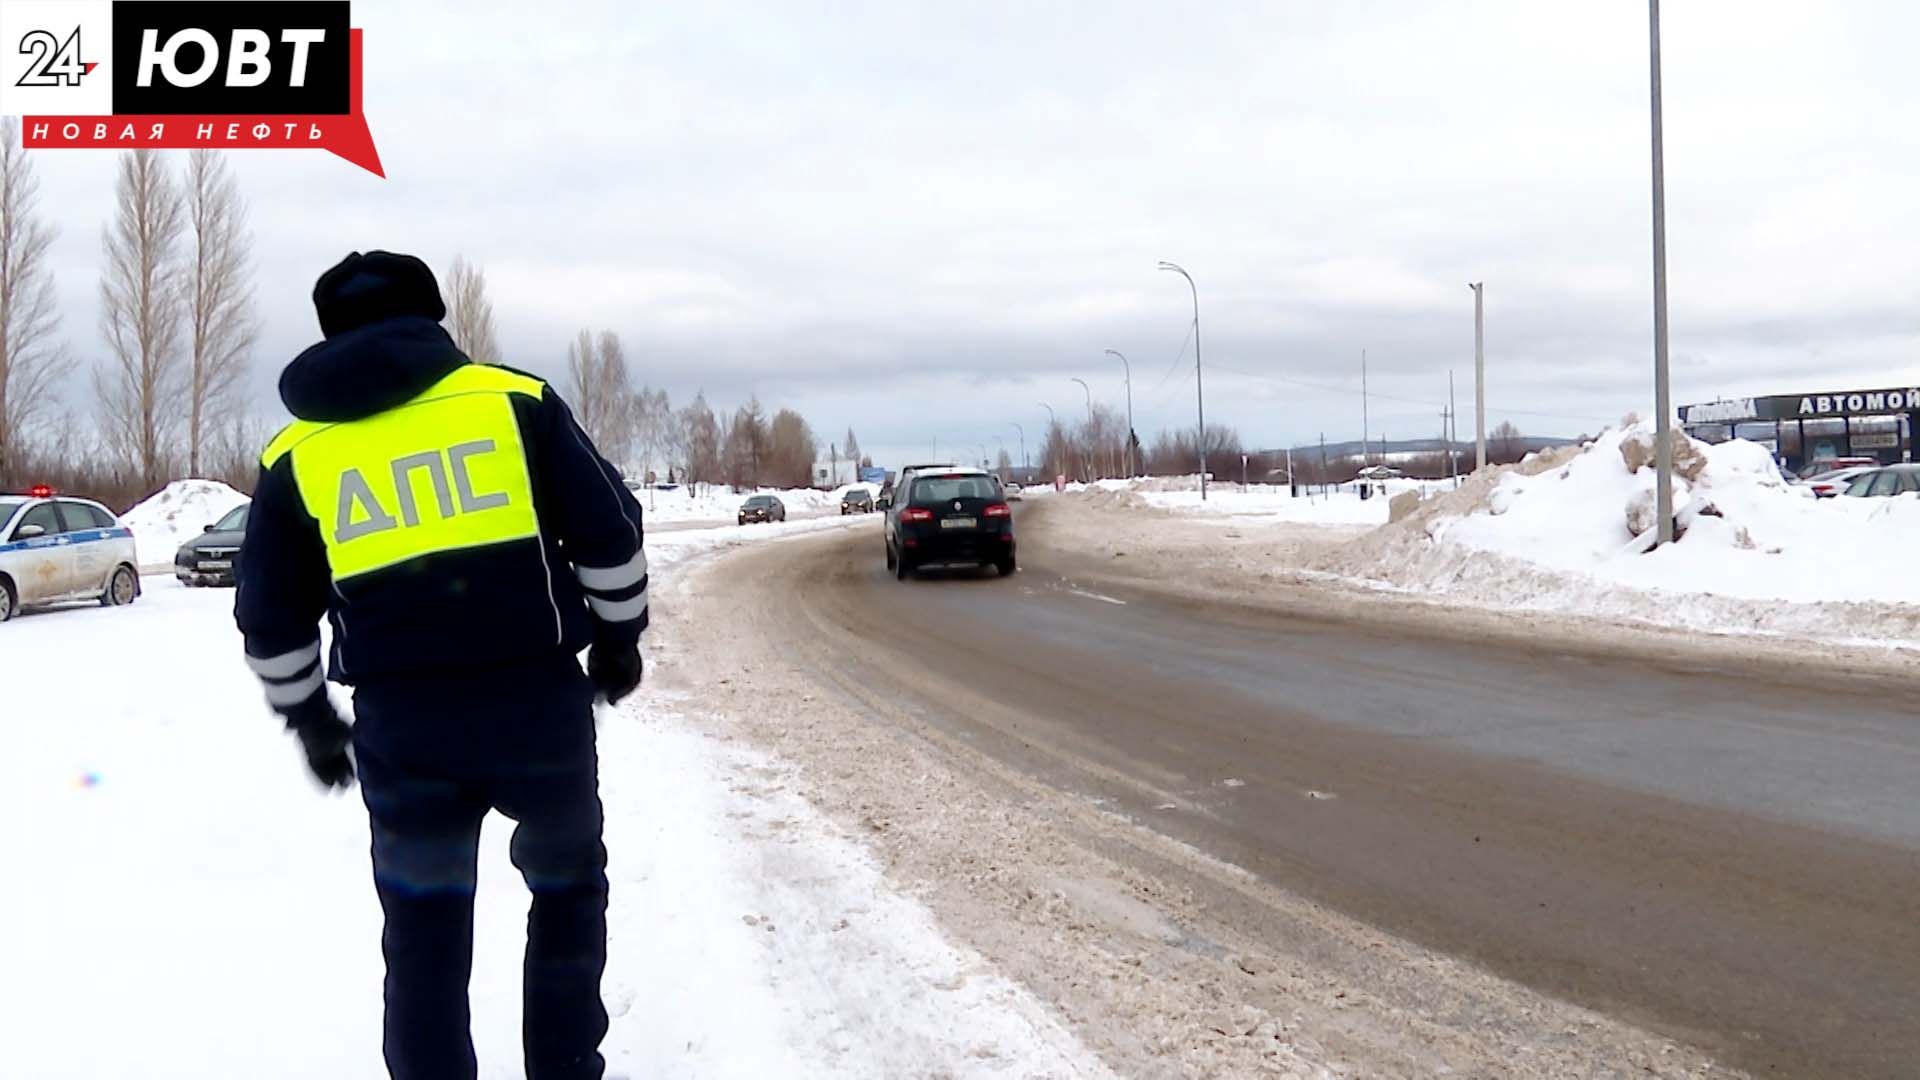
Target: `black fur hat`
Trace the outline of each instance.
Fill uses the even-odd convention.
[[[373,322],[401,316],[421,316],[437,322],[444,319],[447,311],[434,275],[425,262],[414,256],[375,250],[364,254],[355,251],[320,276],[314,289],[313,300],[323,334],[327,339]]]

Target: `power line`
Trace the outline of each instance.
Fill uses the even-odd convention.
[[[1351,388],[1299,379],[1281,375],[1256,373],[1216,363],[1211,365],[1214,369],[1258,380],[1284,383],[1334,393],[1360,395],[1362,391]],[[1584,423],[1609,423],[1596,417],[1548,412],[1488,407],[1489,413],[1578,421]],[[1392,395],[1369,390],[1365,396],[1399,403],[1438,408],[1447,407],[1445,402]]]

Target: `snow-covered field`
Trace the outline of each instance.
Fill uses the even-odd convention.
[[[742,503],[753,494],[768,494],[779,498],[785,506],[790,519],[808,515],[837,514],[843,493],[854,486],[877,494],[878,485],[858,484],[831,490],[797,489],[761,489],[755,492],[736,493],[723,486],[708,485],[698,489],[684,485],[673,491],[642,490],[635,493],[649,520],[663,524],[691,522],[733,522]]]
[[[192,479],[175,481],[121,516],[121,522],[133,531],[141,567],[147,569],[170,567],[180,544],[202,533],[205,526],[214,522],[236,507],[249,501],[246,495],[219,481]]]
[[[0,1045],[0,1076],[55,1078],[370,1077],[380,1075],[380,915],[367,868],[367,824],[359,797],[318,794],[241,660],[227,590],[187,590],[154,576],[133,608],[76,607],[28,615],[0,628],[0,678],[11,739],[0,759],[0,815],[9,821],[9,888],[0,891],[0,924],[10,928],[0,1002],[9,1035]],[[926,910],[886,881],[873,857],[787,790],[783,763],[708,735],[669,693],[649,689],[601,717],[602,776],[613,884],[606,996],[614,1018],[606,1046],[612,1077],[1108,1076],[1104,1068],[1029,994],[947,940]],[[508,830],[496,817],[484,833],[472,992],[475,1036],[485,1078],[519,1077],[519,983],[527,895],[506,854]],[[873,523],[869,520],[675,532],[649,544],[657,591],[670,596],[677,563],[722,545]]]
[[[1132,494],[1146,505],[1222,525],[1304,524],[1374,526],[1387,524],[1389,498],[1406,490],[1439,491],[1451,489],[1451,485],[1408,480],[1386,480],[1372,497],[1363,499],[1353,485],[1332,490],[1306,489],[1297,497],[1285,486],[1257,484],[1249,485],[1216,482],[1209,486],[1205,500],[1201,498],[1196,477],[1097,481],[1087,485],[1068,485],[1067,492],[1109,493],[1109,498]]]

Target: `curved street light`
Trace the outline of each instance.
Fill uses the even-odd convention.
[[[1130,379],[1130,365],[1124,355],[1117,350],[1109,348],[1104,352],[1121,359],[1126,385],[1127,417],[1128,428],[1125,444],[1125,456],[1129,479],[1138,474],[1137,463],[1133,459],[1133,445],[1135,437],[1131,402]]]
[[[1086,395],[1088,418],[1087,434],[1090,440],[1093,432],[1093,419],[1090,387],[1086,381],[1078,377],[1071,377],[1071,380],[1081,385]],[[1093,471],[1093,459],[1091,441],[1089,440],[1087,460],[1087,470],[1090,475]]]
[[[1196,381],[1196,391],[1199,425],[1198,440],[1201,500],[1205,501],[1207,494],[1207,475],[1204,418],[1204,399],[1202,379],[1200,324],[1197,301],[1197,288],[1190,274],[1177,264],[1163,260],[1157,265],[1160,270],[1177,272],[1187,280],[1192,294]]]

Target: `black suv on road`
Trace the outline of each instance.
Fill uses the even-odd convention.
[[[887,510],[884,528],[887,567],[903,580],[919,569],[937,566],[995,566],[1004,577],[1016,570],[1016,549],[1011,510],[992,475],[977,469],[950,469],[936,472],[916,472],[897,488]]]

